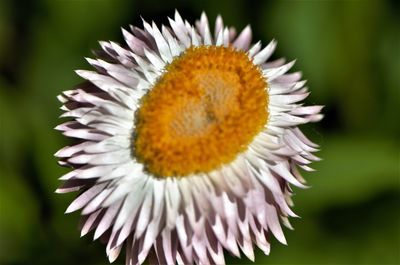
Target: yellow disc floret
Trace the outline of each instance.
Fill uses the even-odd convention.
[[[245,52],[230,47],[210,46],[190,47],[165,68],[165,72],[142,100],[141,105],[136,114],[136,131],[134,137],[134,153],[138,160],[144,164],[149,172],[158,177],[166,177],[170,176],[181,177],[197,173],[203,173],[211,171],[234,160],[239,153],[244,151],[251,142],[256,134],[260,132],[267,122],[268,116],[267,108],[268,104],[267,83],[258,66],[254,65]]]

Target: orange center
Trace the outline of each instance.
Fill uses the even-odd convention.
[[[142,100],[141,105],[136,114],[136,131],[134,139],[134,151],[138,160],[144,164],[149,172],[158,177],[166,177],[171,176],[182,177],[197,173],[203,173],[211,171],[234,160],[239,153],[245,151],[255,135],[259,133],[266,124],[268,117],[267,107],[268,103],[267,84],[260,69],[250,61],[245,52],[236,50],[232,47],[208,46],[201,46],[188,48],[184,53],[167,66],[164,73],[154,86]]]

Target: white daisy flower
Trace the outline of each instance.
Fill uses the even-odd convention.
[[[96,69],[92,71],[80,70],[76,73],[88,81],[58,96],[65,114],[71,120],[56,127],[66,136],[76,139],[76,143],[57,152],[61,164],[73,169],[59,179],[65,182],[56,192],[61,193],[80,191],[80,195],[71,203],[66,212],[81,210],[83,217],[81,236],[94,230],[94,239],[101,238],[107,242],[106,252],[111,263],[117,258],[123,246],[126,245],[126,264],[141,264],[148,258],[151,264],[224,264],[224,249],[238,258],[242,252],[253,261],[255,244],[268,256],[270,250],[269,235],[273,235],[282,243],[287,244],[280,223],[290,228],[288,217],[296,216],[291,209],[291,185],[305,187],[303,179],[298,171],[298,167],[310,171],[309,163],[319,159],[311,153],[317,151],[317,146],[305,137],[298,128],[300,124],[319,121],[321,106],[304,106],[301,102],[309,93],[299,72],[286,74],[295,62],[285,63],[283,59],[267,62],[277,43],[273,40],[264,48],[260,42],[252,44],[252,33],[249,25],[236,37],[235,29],[225,27],[220,16],[216,18],[215,30],[211,30],[204,12],[194,26],[184,21],[176,11],[174,19],[169,19],[169,25],[158,26],[143,21],[143,28],[131,27],[130,31],[122,30],[127,45],[120,45],[114,42],[100,42],[102,49],[97,59],[86,59]]]

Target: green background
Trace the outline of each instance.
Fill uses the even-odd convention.
[[[61,113],[56,97],[61,91],[70,89],[80,81],[73,69],[90,69],[84,58],[92,55],[90,50],[99,48],[97,40],[112,40],[122,43],[121,26],[127,28],[129,24],[141,25],[141,14],[147,21],[155,20],[158,24],[167,22],[166,16],[173,16],[175,7],[191,22],[198,18],[203,10],[207,12],[211,25],[220,12],[226,23],[240,29],[250,23],[254,32],[254,38],[266,44],[274,37],[279,43],[274,58],[298,59],[293,70],[302,70],[311,90],[307,104],[325,104],[323,121],[303,128],[311,139],[321,145],[322,150],[318,154],[324,159],[314,165],[318,172],[305,174],[311,189],[303,190],[295,189],[295,211],[302,218],[292,219],[295,231],[285,230],[289,246],[284,246],[273,239],[270,257],[256,252],[256,264],[399,264],[400,208],[399,150],[400,32],[399,1],[260,1],[256,2],[233,0],[172,1],[70,0],[10,1],[0,0],[0,264],[108,264],[104,246],[98,242],[92,242],[92,234],[81,239],[77,228],[79,213],[64,215],[64,211],[75,194],[57,195],[53,192],[60,183],[57,178],[67,171],[57,166],[53,153],[70,142],[53,129],[61,120],[57,118]],[[238,259],[227,257],[228,264],[251,263],[246,258]],[[116,263],[124,264],[123,253]]]

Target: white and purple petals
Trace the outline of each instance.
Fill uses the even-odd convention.
[[[58,98],[63,103],[61,116],[70,120],[55,128],[74,140],[74,144],[63,148],[55,154],[59,159],[60,165],[69,167],[73,170],[61,177],[63,184],[57,189],[58,193],[80,191],[79,196],[71,203],[66,212],[82,211],[81,236],[94,231],[94,239],[100,238],[107,244],[106,251],[111,263],[117,258],[122,247],[126,247],[126,264],[141,264],[148,258],[151,264],[224,264],[224,250],[239,258],[242,254],[254,261],[254,246],[259,247],[267,256],[270,251],[270,235],[275,236],[281,243],[286,244],[281,224],[291,229],[288,218],[297,216],[291,209],[292,185],[304,188],[305,182],[297,168],[311,171],[310,163],[319,159],[313,154],[319,147],[306,138],[299,129],[299,125],[320,120],[322,106],[304,106],[302,102],[309,94],[300,73],[287,73],[295,62],[285,64],[284,60],[268,61],[276,46],[276,42],[272,41],[264,48],[259,41],[251,46],[252,34],[249,25],[237,37],[235,29],[224,26],[222,19],[218,17],[212,32],[205,13],[193,27],[176,12],[174,19],[169,19],[170,24],[159,27],[144,21],[143,28],[133,27],[122,32],[127,44],[122,45],[112,42],[101,42],[101,51],[97,52],[98,59],[86,59],[94,67],[93,71],[80,70],[76,73],[87,81],[73,90],[63,92]],[[135,131],[135,112],[140,106],[140,100],[152,87],[167,65],[188,48],[202,45],[230,46],[246,51],[253,63],[259,66],[268,84],[269,116],[266,126],[253,140],[245,152],[239,154],[234,161],[211,172],[179,178],[157,178],[149,174],[141,163],[137,162],[132,152],[132,136]]]

